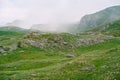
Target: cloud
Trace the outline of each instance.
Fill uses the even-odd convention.
[[[16,19],[24,19],[26,17],[27,13],[27,11],[22,8],[21,8],[14,6],[15,5],[11,2],[9,1],[11,0],[0,0],[0,6],[1,4],[0,13],[0,22],[3,22],[4,23],[12,21]]]
[[[85,15],[88,14],[90,14],[103,9],[107,7],[115,5],[120,4],[120,1],[118,0],[98,0],[100,1],[92,0],[93,1],[85,0],[0,0],[0,22],[1,24],[5,23],[10,22],[17,19],[24,20],[27,26],[23,26],[26,28],[26,27],[30,27],[33,24],[42,24],[65,23],[71,23],[80,21],[80,18]]]

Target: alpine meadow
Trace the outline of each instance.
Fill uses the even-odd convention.
[[[115,1],[111,0],[107,4],[107,0],[95,1],[96,0],[91,1],[71,0],[31,0],[0,0],[0,80],[120,80],[120,5],[120,1],[118,0]]]

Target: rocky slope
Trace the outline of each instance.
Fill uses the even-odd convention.
[[[86,30],[97,27],[98,26],[102,25],[106,23],[111,22],[116,20],[120,20],[120,6],[112,6],[114,7],[110,7],[100,11],[93,14],[86,15],[81,19],[79,27],[80,30],[85,30],[88,29]]]

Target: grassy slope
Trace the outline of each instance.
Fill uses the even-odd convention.
[[[115,36],[120,36],[120,20],[116,20],[118,21],[114,21],[110,23],[105,24],[96,28],[95,28],[90,31],[97,32],[103,32],[103,33]]]
[[[120,40],[118,39],[113,39],[115,40],[110,40],[106,42],[99,44],[91,46],[83,46],[78,48],[74,53],[77,54],[76,57],[72,58],[68,58],[64,56],[61,52],[54,52],[56,53],[49,52],[32,47],[26,48],[20,48],[13,52],[10,52],[11,54],[0,56],[0,80],[6,80],[4,79],[15,80],[114,80],[114,79],[118,80],[120,79],[119,74],[120,76],[120,62],[119,64],[120,58]],[[67,53],[68,52],[62,51],[63,52]]]
[[[12,52],[8,52],[8,54],[0,55],[0,80],[120,80],[120,55],[120,39],[118,38],[110,40],[109,40],[103,43],[98,44],[90,46],[83,46],[79,47],[75,50],[70,49],[72,50],[72,51],[75,55],[75,57],[71,58],[69,58],[65,57],[65,53],[66,54],[72,53],[71,52],[66,50],[67,49],[69,48],[65,47],[62,51],[59,51],[59,49],[55,49],[57,50],[51,52],[46,50],[42,50],[34,47],[20,48]],[[0,31],[0,45],[7,47],[17,43],[21,38],[24,34],[24,33],[17,32],[13,31]],[[97,37],[97,35],[86,35],[76,36],[72,36],[68,34],[61,34],[60,36],[64,37],[63,40],[74,44],[75,40],[82,39],[87,39]],[[45,38],[50,39],[48,40],[55,39],[53,38],[57,36],[53,34],[49,35],[51,34],[47,35],[45,35],[39,36],[39,39],[38,38],[34,38],[35,40],[39,40]],[[104,31],[112,31],[117,29],[111,28],[110,27]],[[117,30],[119,30],[118,27]],[[114,26],[116,25],[111,25]]]
[[[15,27],[0,27],[0,46],[10,47],[12,45],[16,44],[19,39],[26,33],[29,31],[27,30],[25,30],[21,28]]]
[[[23,34],[22,33],[10,32],[4,31],[0,31],[0,42],[1,40],[0,45],[9,45],[13,43],[14,43],[15,39],[16,39],[22,36]]]

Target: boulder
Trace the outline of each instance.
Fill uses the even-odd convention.
[[[11,52],[17,49],[17,45],[14,45],[10,47],[9,51],[11,51]]]
[[[4,47],[2,46],[0,46],[0,53],[4,53],[5,51]]]
[[[63,42],[64,45],[67,45],[69,43],[67,42]]]
[[[95,70],[95,67],[83,67],[85,68],[81,68],[80,71],[91,71]]]
[[[75,57],[75,55],[73,54],[66,54],[66,57],[71,58]]]

